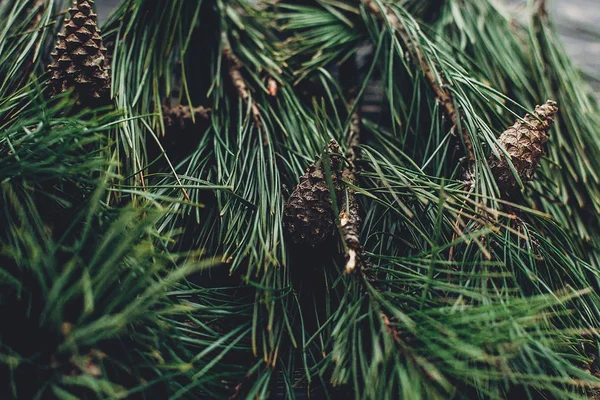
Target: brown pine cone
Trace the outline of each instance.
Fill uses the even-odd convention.
[[[522,182],[532,181],[536,170],[540,164],[540,160],[544,153],[544,145],[548,140],[550,128],[558,111],[557,104],[549,99],[544,105],[537,106],[533,115],[527,114],[524,119],[517,122],[500,135],[499,141],[508,154]],[[510,197],[519,191],[519,185],[502,151],[500,160],[494,157],[489,161],[498,185],[503,194]]]
[[[325,174],[326,170],[324,164],[328,159],[330,163],[331,178],[336,195],[336,199],[340,199],[343,192],[343,183],[340,169],[342,158],[339,146],[333,139],[325,150],[328,157],[323,156],[320,160],[308,167],[293,191],[284,208],[285,225],[290,239],[296,244],[314,247],[324,243],[334,235],[336,230],[335,218],[332,206],[332,198]]]
[[[59,33],[56,51],[52,53],[54,61],[48,67],[52,74],[50,81],[52,89],[52,96],[73,89],[78,98],[80,104],[90,106],[102,104],[107,102],[110,94],[110,68],[107,56],[107,50],[103,43],[97,24],[97,15],[92,11],[93,0],[75,0],[72,7],[68,10],[70,17],[66,20],[63,32]]]
[[[172,107],[170,107],[163,105],[162,110],[165,130],[164,135],[175,135],[178,133],[187,133],[194,125],[194,121],[192,117],[192,112],[195,119],[201,118],[208,121],[210,111],[201,106],[192,109],[188,106],[179,105]]]

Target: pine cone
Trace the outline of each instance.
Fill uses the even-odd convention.
[[[103,43],[97,24],[97,16],[92,9],[93,0],[75,0],[69,11],[70,16],[65,22],[64,31],[58,34],[58,41],[56,47],[56,51],[52,53],[54,61],[48,67],[52,74],[50,82],[52,89],[52,96],[73,89],[79,99],[79,103],[90,106],[105,103],[108,99],[110,88],[110,68],[107,56],[107,50]]]
[[[335,235],[335,219],[332,206],[331,195],[325,174],[326,170],[323,164],[327,158],[323,156],[319,161],[309,166],[293,191],[284,208],[285,223],[289,236],[293,243],[313,247],[322,244]],[[343,190],[340,168],[342,157],[339,146],[333,139],[326,150],[329,156],[331,176],[334,189],[336,193],[336,198],[340,199]]]
[[[168,107],[164,105],[162,107],[165,131],[165,135],[175,135],[178,133],[187,133],[194,125],[192,117],[192,111],[196,121],[198,117],[208,121],[209,116],[208,112],[210,111],[201,106],[193,109],[187,106],[178,105],[174,107]]]
[[[536,106],[534,116],[527,114],[522,122],[521,119],[501,134],[499,141],[508,154],[522,182],[532,181],[536,170],[540,164],[540,160],[544,153],[544,145],[548,140],[549,130],[554,121],[554,117],[558,110],[557,104],[549,99],[543,106]],[[519,191],[519,185],[503,153],[500,159],[492,158],[490,164],[500,190],[509,197]]]

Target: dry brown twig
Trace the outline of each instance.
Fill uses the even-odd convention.
[[[398,33],[405,47],[412,58],[417,61],[419,66],[433,91],[444,108],[453,125],[453,129],[458,127],[458,116],[455,108],[452,94],[444,87],[446,83],[438,81],[439,75],[434,72],[428,63],[418,45],[412,39],[408,33],[405,26],[389,8],[383,10],[372,0],[362,0],[365,5],[372,13],[378,17],[386,20]],[[467,153],[470,163],[474,162],[473,146],[467,131],[462,128],[462,134],[465,145],[467,149]]]
[[[359,213],[359,206],[355,195],[355,191],[351,188],[347,188],[346,191],[345,205],[339,214],[340,227],[346,247],[346,263],[344,271],[347,274],[354,272],[357,268],[361,268],[362,248],[359,237],[361,221]],[[342,177],[344,181],[352,185],[356,184],[356,161],[359,155],[360,133],[360,118],[357,110],[352,117],[348,139],[346,157],[347,163],[342,173]]]
[[[360,111],[361,107],[358,103],[357,95],[360,84],[360,75],[357,61],[355,57],[350,57],[339,67],[339,76],[342,83],[344,97],[348,99],[349,109],[352,113],[346,140],[345,162],[341,178],[347,185],[355,186],[357,182],[357,162],[360,155]],[[343,240],[346,259],[344,274],[350,274],[358,270],[359,274],[366,271],[365,265],[366,261],[360,239],[361,224],[360,207],[356,198],[356,191],[351,187],[346,187],[341,196],[339,219],[339,231]]]
[[[228,65],[228,72],[232,82],[240,97],[246,105],[250,104],[252,116],[255,125],[261,132],[263,140],[263,145],[266,146],[269,144],[269,140],[267,132],[262,121],[260,111],[257,104],[252,98],[250,94],[250,91],[241,73],[243,65],[239,59],[234,53],[225,32],[222,36],[223,55],[227,61]]]

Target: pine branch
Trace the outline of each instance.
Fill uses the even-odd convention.
[[[355,187],[357,183],[357,164],[360,157],[361,131],[360,105],[358,96],[361,76],[355,54],[352,54],[340,67],[338,72],[342,87],[343,96],[347,99],[351,115],[346,141],[345,165],[342,171],[342,178],[345,183]],[[345,274],[353,273],[357,268],[361,274],[364,266],[364,252],[360,240],[360,236],[362,221],[360,214],[360,208],[354,188],[347,186],[342,199],[338,221],[346,254],[346,264],[344,270]]]
[[[187,99],[187,103],[191,105],[189,89],[188,74],[177,77],[182,65],[188,60],[189,40],[195,29],[200,17],[201,2],[188,2],[184,0],[125,0],[113,13],[105,24],[103,38],[111,49],[112,91],[115,108],[122,110],[127,120],[122,124],[116,126],[112,136],[117,144],[113,153],[120,164],[118,171],[137,187],[148,189],[152,183],[148,171],[148,142],[153,141],[158,143],[158,134],[163,123],[161,116],[161,99],[171,96],[175,81],[181,85],[181,92]],[[171,168],[172,177],[171,181],[180,184],[180,179]],[[131,62],[142,58],[144,62]],[[218,48],[218,40],[213,47]],[[135,90],[131,90],[131,85],[135,85]]]
[[[240,60],[234,53],[229,42],[226,32],[222,32],[222,52],[228,64],[228,72],[232,83],[236,89],[240,98],[244,101],[245,104],[250,106],[254,125],[259,129],[262,134],[263,143],[264,147],[269,145],[269,139],[268,134],[262,122],[261,114],[257,104],[251,96],[250,91],[242,75],[241,70],[243,66]]]
[[[446,89],[447,85],[441,76],[436,75],[426,60],[418,45],[412,40],[405,27],[392,11],[383,5],[379,5],[375,0],[362,0],[364,5],[369,8],[374,15],[384,20],[397,31],[405,47],[411,56],[418,64],[433,91],[444,108],[453,125],[453,129],[459,129],[459,123],[456,108],[455,110],[453,97],[449,90]],[[475,160],[472,143],[464,127],[462,130],[464,143],[467,149],[469,161],[472,164]]]
[[[49,321],[67,358],[74,342],[81,353],[52,365],[32,366],[25,354],[13,355],[0,348],[0,375],[19,362],[15,384],[24,389],[44,387],[42,396],[116,397],[153,395],[160,384],[167,398],[223,398],[239,381],[238,397],[267,398],[274,379],[284,383],[291,398],[298,355],[311,390],[330,377],[333,384],[351,384],[356,396],[364,399],[469,397],[506,398],[518,391],[574,399],[583,386],[600,384],[573,362],[582,329],[597,334],[599,297],[582,291],[600,281],[599,269],[581,260],[586,243],[572,238],[580,231],[596,232],[597,185],[595,118],[597,107],[586,101],[572,68],[543,23],[529,38],[539,42],[521,49],[519,34],[513,34],[488,0],[445,1],[438,21],[421,24],[416,9],[426,10],[439,0],[417,0],[281,1],[281,7],[262,11],[245,0],[194,2],[183,0],[125,0],[106,31],[107,44],[114,43],[114,99],[126,117],[85,112],[64,117],[63,96],[47,104],[40,95],[30,99],[22,61],[51,47],[36,43],[42,32],[21,34],[37,17],[25,7],[0,1],[0,16],[10,15],[11,28],[0,35],[0,71],[8,77],[0,93],[0,125],[0,236],[0,287],[8,287],[15,303],[27,305],[21,290],[39,298],[44,315],[33,331]],[[320,209],[300,233],[315,240],[320,223],[330,228],[325,257],[321,257],[324,293],[310,293],[296,303],[296,275],[302,267],[283,238],[285,211],[282,193],[296,184],[300,173],[330,138],[345,144],[345,163],[339,150],[307,169],[305,192],[298,205]],[[495,198],[504,180],[527,181],[539,165],[548,123],[531,115],[497,139],[496,128],[510,125],[521,108],[542,96],[561,101],[561,116],[550,139],[552,161],[541,163],[548,182],[536,178],[533,203],[545,212],[511,204],[523,219],[510,215],[507,201]],[[136,207],[117,212],[102,190],[91,203],[96,210],[60,242],[53,241],[34,207],[39,197],[70,215],[72,205],[90,197],[90,187],[108,170],[115,181],[107,191],[139,195]],[[182,155],[167,148],[147,167],[146,148],[162,126],[188,129],[196,111],[193,103],[213,107],[209,127]],[[242,287],[223,287],[221,274],[202,275],[202,286],[174,283],[196,267],[183,261],[197,258],[197,249],[219,255]],[[452,134],[463,127],[475,182],[470,192],[458,181]],[[369,73],[348,72],[356,81],[334,73],[330,67],[364,51],[367,42]],[[377,116],[370,122],[356,105],[379,80],[383,76]],[[122,158],[86,150],[93,143],[103,143],[110,128]],[[191,106],[160,114],[161,100],[176,92]],[[105,339],[133,341],[135,352],[106,352]],[[297,77],[319,88],[305,97],[291,81]],[[343,241],[346,267],[337,268],[340,255],[332,242]],[[286,24],[280,32],[267,22],[272,13]],[[37,27],[49,26],[53,6],[46,9]],[[127,394],[120,391],[118,383],[131,377],[135,382]],[[143,173],[139,181],[121,182],[113,170],[130,177]],[[552,222],[556,209],[570,211],[558,216],[568,232]],[[17,322],[36,321],[26,306]],[[36,383],[53,370],[53,387]],[[103,381],[103,364],[117,371]],[[29,330],[0,330],[0,341],[16,332]],[[84,394],[73,387],[89,377]],[[51,182],[74,184],[71,193]],[[40,71],[42,57],[35,56],[32,65]],[[575,296],[561,295],[566,284]],[[348,113],[345,98],[355,103]],[[343,92],[347,83],[358,91]]]
[[[598,217],[600,213],[600,179],[598,158],[594,156],[600,149],[596,131],[600,122],[599,104],[590,94],[594,91],[582,78],[580,73],[567,56],[558,39],[544,1],[536,1],[529,28],[530,45],[533,53],[528,67],[533,69],[532,79],[538,82],[544,95],[559,100],[561,107],[561,117],[555,127],[553,136],[550,140],[549,155],[551,162],[543,165],[542,170],[547,182],[536,186],[537,191],[546,193],[537,196],[536,206],[541,206],[564,225],[570,227],[574,233],[588,242],[593,242],[596,249],[600,248],[600,244],[595,239],[598,235]],[[542,197],[550,192],[554,192],[553,201],[549,202]],[[553,164],[561,166],[556,169]]]

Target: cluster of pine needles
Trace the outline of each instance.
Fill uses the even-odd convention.
[[[588,80],[565,54],[543,0],[532,0],[519,11],[519,18],[495,0],[124,0],[101,27],[92,0],[0,0],[0,398],[5,399],[470,399],[593,399],[600,395],[600,107]]]

